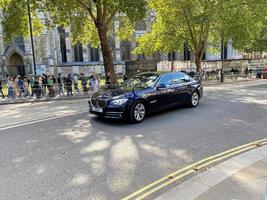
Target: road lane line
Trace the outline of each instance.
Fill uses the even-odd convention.
[[[76,115],[84,113],[89,112],[88,109],[83,109],[85,110],[76,111],[71,113],[60,115],[53,117],[49,117],[35,120],[27,122],[24,122],[12,125],[8,125],[6,126],[0,127],[0,131],[10,129],[19,127],[23,126],[37,123],[51,120],[56,119],[57,119],[70,116]]]
[[[152,194],[167,186],[176,181],[203,168],[221,160],[225,159],[244,152],[258,147],[267,144],[267,138],[264,138],[266,139],[256,141],[246,144],[240,146],[221,153],[215,155],[199,161],[186,167],[168,175],[144,187],[124,198],[121,200],[128,200],[132,199],[139,200],[143,199]]]

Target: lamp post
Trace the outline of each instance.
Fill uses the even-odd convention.
[[[33,59],[34,71],[35,76],[36,74],[36,64],[35,55],[34,44],[33,35],[32,22],[31,13],[29,0],[27,0],[28,16],[29,20],[30,36],[31,40],[32,52]]]
[[[224,47],[224,38],[222,35],[221,49],[221,58],[222,62],[221,75],[221,82],[224,82],[224,58],[225,60],[224,55],[224,50],[225,52]]]

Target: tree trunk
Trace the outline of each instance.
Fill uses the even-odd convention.
[[[171,54],[171,71],[174,71],[174,60],[173,51]]]
[[[196,55],[195,57],[196,71],[199,72],[201,71],[202,67],[201,65],[202,61],[202,56],[198,56]]]
[[[107,33],[107,29],[102,26],[99,26],[97,27],[98,31],[98,35],[100,40],[100,44],[103,57],[104,63],[105,74],[106,78],[108,75],[110,78],[110,80],[109,80],[111,84],[115,84],[117,83],[117,79],[116,74],[114,69],[114,65],[113,61],[112,52],[110,48],[110,45],[108,39]]]

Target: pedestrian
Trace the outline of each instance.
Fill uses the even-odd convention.
[[[97,77],[97,75],[94,75],[90,76],[90,93],[91,95],[97,92],[98,92],[99,88],[99,81]]]
[[[43,91],[42,95],[45,96],[46,96],[47,91],[48,87],[47,83],[48,79],[48,77],[44,72],[42,75],[42,87]]]
[[[87,81],[83,73],[81,73],[81,81],[84,94],[85,93],[89,92],[88,91],[87,85]]]
[[[123,79],[123,80],[125,83],[128,79],[127,74],[124,74]]]
[[[40,78],[36,78],[33,86],[34,94],[36,98],[40,98],[42,93],[43,93],[42,84],[42,77],[38,77]]]
[[[30,82],[31,91],[31,95],[32,97],[35,96],[34,83],[35,85],[35,77],[32,75],[29,82]]]
[[[2,83],[0,79],[0,93],[2,94],[2,98],[5,98],[5,96],[2,90]]]
[[[40,76],[38,79],[38,87],[35,88],[38,90],[38,96],[40,92],[40,96],[45,96],[44,85],[43,78],[45,77]]]
[[[72,95],[73,95],[72,92],[72,81],[71,74],[70,74],[66,77],[65,82],[67,92],[67,96]]]
[[[75,73],[74,72],[73,78],[74,90],[75,94],[79,94],[80,90],[79,92],[78,83],[78,75]]]
[[[8,79],[8,97],[11,98],[15,98],[14,91],[14,78],[10,77]]]
[[[247,66],[245,69],[244,75],[245,73],[245,79],[248,80],[248,77],[249,71]]]
[[[58,96],[63,96],[64,94],[63,89],[63,85],[62,81],[61,74],[58,74],[58,80],[57,78],[58,88]]]
[[[24,91],[24,83],[21,76],[19,74],[18,77],[18,84],[17,82],[18,86],[17,84],[18,88],[18,95],[19,97],[23,97]]]
[[[23,82],[24,91],[23,95],[24,97],[28,97],[29,95],[29,83],[26,77],[24,77]]]
[[[107,85],[111,84],[110,78],[111,78],[110,72],[108,72],[106,76],[105,84]]]
[[[54,97],[55,95],[55,94],[53,86],[54,82],[53,83],[54,80],[52,76],[48,76],[47,79],[47,87],[49,92],[48,95],[50,97]]]
[[[232,81],[234,78],[234,73],[235,71],[233,67],[230,72],[230,77]]]
[[[257,66],[255,72],[256,73],[256,77],[257,79],[261,77],[260,72],[259,66],[258,68]]]

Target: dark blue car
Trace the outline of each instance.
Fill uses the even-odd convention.
[[[168,108],[174,106],[185,104],[195,107],[198,106],[200,98],[202,97],[203,91],[203,87],[200,81],[195,80],[186,74],[181,72],[168,72],[164,73],[145,73],[139,74],[125,82],[120,88],[114,89],[104,90],[94,94],[89,101],[89,105],[90,113],[100,116],[108,118],[120,119],[125,118],[130,120],[131,122],[136,123],[142,122],[147,115],[153,112]]]

